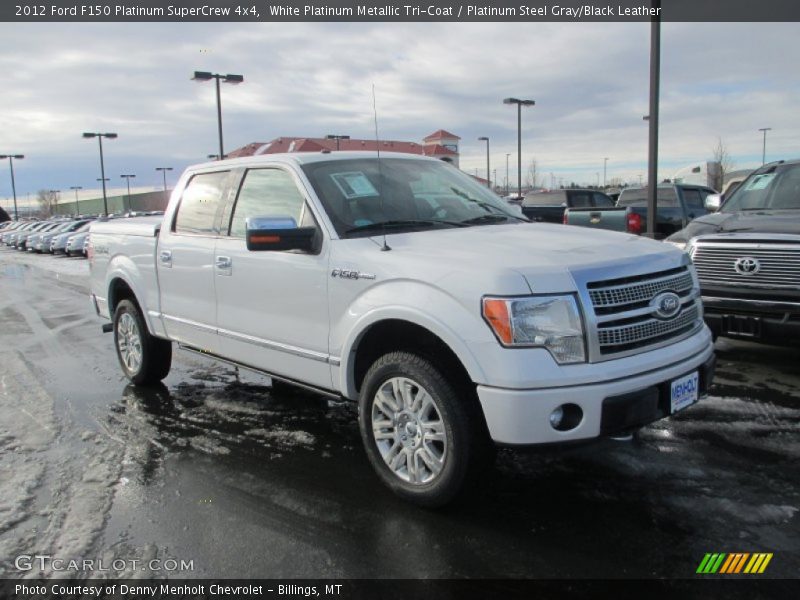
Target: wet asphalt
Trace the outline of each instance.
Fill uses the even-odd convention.
[[[156,556],[193,561],[193,569],[170,574],[174,577],[455,578],[669,578],[692,577],[706,552],[772,552],[766,576],[798,577],[800,560],[800,350],[721,339],[717,344],[718,373],[709,397],[675,417],[645,427],[630,441],[607,440],[565,448],[500,451],[495,465],[474,491],[454,506],[438,511],[422,510],[394,498],[375,478],[361,447],[354,406],[304,392],[274,394],[267,379],[176,350],[172,370],[162,386],[138,389],[122,378],[110,336],[90,310],[86,276],[54,273],[40,268],[48,261],[81,261],[67,258],[32,257],[28,263],[10,262],[2,248],[0,256],[0,374],[14,378],[8,368],[25,369],[51,400],[59,432],[55,442],[34,459],[44,462],[45,472],[29,502],[46,507],[59,504],[58,485],[66,473],[78,479],[90,461],[106,462],[114,480],[95,529],[86,534],[83,548],[89,556],[139,557]],[[21,510],[14,526],[0,528],[0,550],[36,552],[42,531],[59,527],[47,510]],[[0,556],[0,575],[15,576],[8,556]]]

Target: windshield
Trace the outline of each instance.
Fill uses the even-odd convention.
[[[340,236],[375,235],[377,224],[393,224],[391,231],[412,230],[423,225],[427,228],[479,225],[523,221],[502,199],[451,165],[441,161],[390,158],[383,159],[359,158],[306,164],[302,167]]]
[[[722,207],[721,212],[732,212],[771,209],[777,210],[790,209],[800,209],[800,164],[779,166],[765,173],[754,174],[739,186],[729,198]]]

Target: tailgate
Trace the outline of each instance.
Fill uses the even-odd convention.
[[[565,210],[564,224],[595,228],[623,232],[627,232],[627,208],[623,207],[616,208],[569,208]]]

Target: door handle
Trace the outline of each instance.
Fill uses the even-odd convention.
[[[163,250],[159,252],[159,260],[162,265],[166,267],[172,267],[172,255],[171,251],[167,250]]]
[[[232,266],[232,258],[225,256],[216,256],[216,267],[220,269],[230,269]]]

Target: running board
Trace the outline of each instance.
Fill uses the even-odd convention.
[[[179,349],[233,366],[247,370],[261,375],[265,375],[273,379],[277,380],[323,395],[338,399],[342,399],[341,394],[333,392],[329,390],[300,382],[280,375],[276,375],[268,371],[242,363],[231,360],[212,353],[179,343],[178,344]]]

